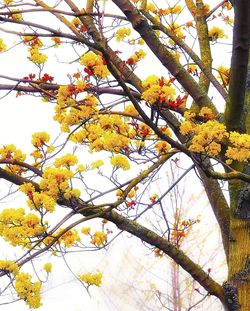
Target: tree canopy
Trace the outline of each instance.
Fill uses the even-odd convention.
[[[13,124],[1,135],[8,135],[8,131],[16,131],[16,141],[0,146],[0,178],[5,181],[8,196],[18,193],[27,200],[26,205],[15,209],[6,203],[0,214],[0,236],[22,254],[17,259],[4,257],[0,261],[0,274],[7,284],[3,292],[14,289],[16,298],[24,300],[29,307],[38,308],[42,305],[41,297],[42,283],[37,276],[25,272],[25,266],[42,254],[50,253],[56,256],[73,248],[103,249],[109,245],[120,231],[124,231],[139,239],[159,256],[167,255],[199,284],[207,294],[217,297],[226,310],[249,310],[250,238],[250,166],[250,79],[249,74],[250,2],[246,0],[205,2],[201,0],[159,1],[135,0],[64,0],[50,1],[32,0],[28,1],[2,0],[0,8],[0,57],[8,61],[0,77],[0,88],[3,100],[36,102],[41,101],[45,109],[53,107],[53,113],[48,114],[48,122],[42,131],[33,133],[29,147],[19,148],[18,143],[18,128]],[[219,227],[222,241],[221,250],[225,255],[229,274],[222,285],[183,248],[181,242],[198,219],[181,219],[177,214],[171,215],[168,205],[168,194],[185,179],[189,182],[184,187],[195,195],[195,183],[200,183],[204,189]],[[78,279],[87,286],[102,286],[102,272],[79,274]],[[173,181],[172,185],[168,184],[166,174],[172,167],[184,169]],[[39,113],[31,112],[22,105],[22,112],[34,120],[39,120]],[[45,262],[44,271],[51,273],[51,262]],[[1,112],[11,125],[12,116]],[[51,120],[55,123],[52,130],[48,125]],[[210,230],[204,227],[204,236]],[[30,142],[28,135],[24,141]]]

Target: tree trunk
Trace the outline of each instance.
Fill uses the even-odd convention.
[[[244,187],[240,187],[241,191],[238,191],[240,185],[235,185],[230,189],[232,194],[234,189],[237,195],[231,196],[231,210],[232,212],[230,224],[230,240],[229,245],[228,270],[228,282],[225,288],[229,310],[250,311],[250,300],[249,296],[250,292],[250,219],[249,221],[250,206],[248,196],[244,195],[244,202],[240,198],[242,191],[246,191]],[[238,298],[232,296],[234,291],[236,290],[238,294]],[[229,292],[227,294],[227,288]]]

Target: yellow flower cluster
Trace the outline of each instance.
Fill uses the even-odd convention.
[[[40,53],[40,49],[43,47],[43,43],[42,42],[38,37],[32,36],[27,36],[23,37],[23,43],[26,45],[30,46],[28,50],[30,52],[30,56],[28,57],[30,61],[38,65],[44,64],[45,63],[47,59],[47,55]]]
[[[14,262],[10,260],[0,260],[0,270],[4,271],[8,273],[12,273],[13,275],[17,275],[19,272],[19,266]]]
[[[220,142],[224,139],[228,137],[228,133],[226,131],[226,126],[214,120],[209,120],[208,122],[200,124],[193,125],[190,121],[186,121],[182,123],[180,129],[182,134],[185,135],[185,133],[194,134],[194,135],[190,142],[189,149],[190,151],[195,152],[208,154],[210,156],[217,156],[221,150],[221,146]],[[190,129],[191,125],[192,129]],[[189,128],[190,130],[186,130]]]
[[[88,274],[83,274],[79,276],[80,279],[89,286],[90,285],[101,286],[102,280],[102,273],[100,272],[93,274],[86,273]]]
[[[39,193],[38,192],[34,192],[32,196],[32,199],[28,199],[27,201],[27,205],[32,209],[40,210],[45,209],[46,211],[53,212],[55,209],[56,204],[56,200],[50,196],[43,192]]]
[[[81,233],[86,234],[84,235],[89,235],[90,233],[91,228],[89,227],[84,227],[81,229]]]
[[[11,145],[7,145],[1,148],[0,149],[0,159],[5,159],[14,160],[22,162],[26,159],[26,155],[22,153],[22,151],[16,148],[14,144],[9,144]]]
[[[106,233],[97,231],[97,233],[96,231],[92,237],[91,243],[94,244],[94,245],[99,247],[105,244],[106,244],[107,240],[107,235]]]
[[[152,13],[156,13],[157,11],[156,6],[151,2],[149,3],[147,3],[146,10],[152,12]]]
[[[175,36],[176,36],[181,39],[184,39],[185,37],[182,31],[180,30],[182,29],[181,26],[177,25],[179,24],[172,23],[168,28],[168,30],[175,34]],[[170,44],[174,45],[175,43],[171,38],[169,41]]]
[[[96,161],[91,163],[91,169],[95,169],[101,167],[103,164],[104,166],[104,164],[103,160],[98,160]]]
[[[13,3],[13,0],[4,0],[4,4],[9,5]]]
[[[48,273],[50,273],[52,270],[52,264],[48,262],[47,264],[46,262],[43,268],[43,270],[47,272]]]
[[[13,20],[20,21],[22,20],[22,14],[17,12],[19,12],[19,10],[17,9],[13,9],[15,10],[11,10],[9,11],[13,12],[10,16]]]
[[[77,86],[60,86],[58,91],[58,95],[57,104],[55,107],[55,111],[54,120],[58,121],[61,125],[62,130],[66,132],[70,132],[70,127],[74,125],[78,125],[80,123],[85,119],[88,119],[96,113],[97,109],[98,100],[95,96],[91,94],[87,94],[85,98],[79,101],[77,101],[72,97],[81,92],[83,92],[86,85],[86,83],[82,83],[78,82]]]
[[[112,157],[110,161],[112,165],[118,168],[120,168],[124,170],[129,170],[130,168],[130,164],[128,160],[125,156],[119,155],[115,155],[117,156]]]
[[[82,164],[80,164],[79,166],[78,164],[76,171],[79,172],[84,172],[88,169]]]
[[[130,138],[133,138],[135,134],[134,130],[126,123],[123,120],[121,116],[117,115],[101,115],[95,119],[95,123],[89,123],[83,128],[73,134],[70,139],[75,142],[81,144],[86,143],[90,143],[90,150],[99,151],[104,150],[113,152],[117,153],[121,151],[122,148],[127,148],[130,143]]]
[[[48,167],[44,170],[42,178],[40,182],[40,188],[44,194],[48,195],[50,197],[55,200],[59,199],[59,198],[62,194],[65,199],[75,198],[78,198],[80,195],[80,191],[77,189],[71,189],[69,186],[69,181],[73,176],[73,172],[65,168],[56,168]]]
[[[40,53],[39,47],[36,45],[34,46],[33,46],[29,48],[30,56],[28,57],[30,61],[38,65],[44,64],[47,60],[48,56],[44,54]]]
[[[196,114],[194,113],[190,113],[188,110],[184,115],[186,119],[180,126],[180,131],[182,135],[191,135],[192,137],[189,143],[189,150],[193,152],[199,152],[207,154],[210,156],[217,156],[221,151],[221,141],[228,137],[229,135],[224,124],[219,123],[218,121],[214,120],[215,117],[211,109],[207,107],[203,107],[199,113],[198,116],[203,118],[204,122],[200,124],[195,123],[194,118],[195,120]]]
[[[142,86],[144,90],[142,94],[142,99],[151,104],[155,104],[154,103],[159,100],[162,104],[162,102],[166,102],[173,99],[175,94],[175,90],[171,85],[170,87],[169,82],[164,79],[160,79],[156,76],[155,75],[151,75],[145,79],[142,83]]]
[[[90,76],[93,75],[94,75],[101,79],[105,79],[110,73],[106,65],[105,66],[105,62],[102,57],[102,56],[96,54],[90,51],[82,56],[81,56],[80,60],[80,64],[86,67],[87,67],[88,71],[87,72]]]
[[[35,192],[35,190],[34,186],[30,183],[25,183],[19,187],[20,191],[24,192],[28,197],[27,204],[30,208],[31,210],[33,209],[41,211],[44,209],[47,211],[52,212],[55,210],[56,201],[54,198],[43,192]]]
[[[41,235],[45,231],[45,227],[40,224],[40,218],[32,213],[25,215],[25,210],[21,208],[17,209],[11,208],[9,209],[5,209],[1,212],[0,217],[0,234],[5,240],[9,242],[14,246],[19,245],[28,248],[32,245],[31,244],[30,239],[37,236]]]
[[[171,148],[171,146],[165,141],[158,141],[157,143],[156,141],[155,147],[159,155],[163,155],[169,152]]]
[[[37,132],[32,135],[32,140],[31,142],[35,149],[31,154],[35,159],[36,162],[38,159],[42,159],[45,155],[47,153],[50,153],[54,151],[54,146],[48,146],[47,143],[48,143],[50,139],[50,135],[46,132]],[[45,149],[46,146],[46,150]],[[46,153],[44,152],[46,151]]]
[[[205,121],[210,120],[214,120],[215,118],[215,116],[213,112],[210,108],[206,107],[203,107],[200,111],[198,115],[204,119]]]
[[[41,305],[41,297],[40,293],[41,289],[41,285],[42,285],[40,281],[38,281],[34,283],[31,281],[31,277],[32,276],[27,273],[19,273],[16,278],[14,285],[16,291],[19,297],[20,298],[24,300],[27,305],[31,308],[39,308]]]
[[[218,74],[217,76],[219,80],[224,86],[228,86],[229,82],[229,79],[230,69],[223,66],[219,66],[217,70],[218,70]]]
[[[250,160],[250,135],[248,134],[242,134],[235,132],[230,132],[229,139],[229,140],[232,145],[233,146],[229,146],[226,152],[226,156],[232,160],[236,160],[241,162]]]
[[[216,26],[213,26],[209,31],[208,36],[209,34],[209,36],[212,41],[216,41],[218,38],[222,38],[225,37],[224,30]]]
[[[62,167],[70,168],[68,167],[73,166],[76,164],[77,164],[78,160],[77,156],[68,153],[68,154],[65,155],[59,158],[56,158],[54,162],[54,166],[57,168]]]
[[[48,143],[50,139],[50,135],[46,132],[37,132],[32,135],[32,140],[31,142],[34,147],[38,148],[44,145],[46,145],[46,143]]]
[[[119,42],[124,39],[131,34],[131,30],[130,28],[123,27],[119,28],[116,32],[115,37],[116,35],[116,41]]]
[[[226,8],[227,10],[231,10],[233,8],[232,4],[228,1],[226,3],[225,1],[222,5],[222,8]]]
[[[171,14],[180,14],[183,9],[182,6],[178,5],[176,5],[174,6],[169,8]]]
[[[6,44],[5,45],[2,38],[0,38],[0,53],[5,52],[7,47]]]
[[[76,27],[78,27],[82,25],[81,20],[80,19],[75,17],[75,18],[72,19],[71,23]]]
[[[66,247],[70,247],[74,245],[76,242],[80,242],[80,238],[77,231],[78,230],[72,229],[70,230],[69,230],[65,233],[59,238],[58,243],[63,243]],[[59,235],[63,230],[62,228],[58,231],[57,235]]]
[[[52,37],[51,39],[54,43],[53,47],[55,48],[59,47],[60,43],[61,45],[61,41],[60,37]]]
[[[219,123],[218,121],[214,120],[215,116],[210,108],[205,107],[201,109],[201,110],[198,116],[203,118],[204,123],[200,124],[195,123],[196,114],[188,111],[184,114],[186,120],[182,123],[180,127],[180,131],[182,135],[191,135],[192,137],[188,144],[189,144],[189,150],[195,152],[204,153],[210,156],[217,156],[221,151],[221,142],[226,139],[229,143],[225,155],[228,159],[226,161],[227,164],[231,164],[232,160],[235,160],[241,162],[250,161],[250,134],[241,134],[237,132],[233,131],[228,133],[224,124]]]
[[[126,106],[124,110],[124,113],[128,114],[132,116],[138,116],[139,114],[135,107],[133,107],[135,106],[131,104],[131,105]]]
[[[141,48],[140,50],[135,52],[133,55],[128,58],[127,63],[130,65],[134,65],[138,62],[144,58],[145,58],[146,54]]]

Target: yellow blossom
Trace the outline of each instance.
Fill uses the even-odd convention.
[[[81,164],[79,165],[78,165],[76,170],[79,172],[84,172],[88,169],[83,165]]]
[[[51,39],[54,43],[54,48],[60,47],[59,46],[61,43],[61,39],[58,37],[52,37]]]
[[[98,160],[96,161],[91,163],[91,168],[93,169],[98,168],[103,165],[104,165],[104,162],[102,160]]]
[[[76,18],[73,18],[71,22],[75,27],[79,27],[82,23],[81,23],[80,19],[75,17]]]
[[[33,194],[29,193],[27,194],[29,198],[27,201],[27,204],[30,208],[31,209],[39,210],[44,209],[47,211],[52,212],[55,210],[56,202],[55,198],[54,198],[43,192],[34,192]]]
[[[77,156],[68,153],[68,154],[65,155],[59,158],[56,158],[54,162],[55,167],[67,167],[67,168],[71,166],[74,166],[78,161]]]
[[[89,52],[80,57],[80,64],[85,66],[86,67],[90,70],[91,74],[95,75],[100,78],[103,79],[107,77],[110,74],[108,69],[102,57],[102,56],[96,54],[92,52]]]
[[[135,52],[133,55],[128,58],[127,63],[132,66],[133,65],[134,65],[142,59],[145,58],[146,54],[141,48],[140,50]]]
[[[39,64],[44,64],[47,60],[47,55],[40,53],[39,47],[36,45],[29,48],[30,56],[28,57],[30,61],[36,64],[41,65]]]
[[[8,273],[12,273],[13,275],[17,275],[19,272],[19,267],[14,261],[8,260],[0,260],[0,271],[2,270]]]
[[[195,113],[188,110],[184,112],[184,116],[186,120],[191,121],[193,121],[196,115]]]
[[[63,195],[63,197],[67,200],[69,200],[74,198],[76,199],[80,197],[81,193],[79,189],[73,188],[75,189],[66,189]]]
[[[31,277],[32,276],[27,273],[19,273],[16,277],[16,279],[14,285],[16,291],[19,298],[24,300],[27,305],[31,308],[39,308],[41,305],[41,298],[40,294],[41,288],[42,283],[38,281],[34,283],[31,281]]]
[[[5,43],[4,45],[3,39],[0,38],[0,53],[5,52],[7,47]]]
[[[188,67],[188,72],[194,74],[197,72],[197,66],[194,64],[189,64]]]
[[[119,28],[116,32],[116,41],[119,42],[124,39],[131,34],[131,30],[130,28],[123,27]]]
[[[91,243],[99,247],[100,246],[104,245],[107,241],[107,237],[106,233],[102,232],[97,232],[99,231],[95,232],[93,236],[92,237]]]
[[[222,82],[224,86],[228,86],[229,82],[229,79],[230,69],[223,66],[219,66],[217,70],[218,70],[218,74],[217,76],[220,82]]]
[[[151,75],[149,76],[143,81],[142,82],[142,87],[145,88],[149,88],[153,85],[157,85],[159,82],[159,77],[158,77],[155,75]]]
[[[22,14],[17,12],[19,12],[19,10],[17,9],[12,10],[10,11],[13,12],[10,16],[13,20],[20,21],[22,20]]]
[[[100,285],[101,287],[102,279],[102,274],[103,273],[99,272],[94,274],[88,274],[90,273],[80,275],[79,278],[85,283],[87,283],[87,285],[94,285],[99,287]]]
[[[0,235],[13,246],[20,245],[27,248],[31,247],[31,239],[40,235],[43,234],[46,228],[42,225],[39,217],[34,214],[29,214],[25,215],[24,209],[20,208],[18,209],[11,208],[5,209],[0,213]]]
[[[124,113],[128,114],[132,116],[138,116],[139,114],[135,107],[133,107],[135,106],[131,104],[131,105],[126,106],[124,110]]]
[[[173,14],[180,14],[182,10],[182,6],[178,5],[176,5],[170,8],[170,12]]]
[[[4,147],[0,148],[0,159],[7,159],[14,160],[22,162],[26,159],[26,155],[22,153],[23,152],[19,149],[17,149],[15,145],[11,144],[9,145],[5,145]]]
[[[210,108],[206,107],[202,107],[202,108],[199,113],[199,116],[203,117],[206,120],[213,120],[215,117],[213,112]]]
[[[19,188],[19,190],[26,194],[27,195],[29,195],[35,192],[35,188],[33,184],[31,183],[26,183],[22,184]]]
[[[168,153],[171,148],[171,146],[165,141],[158,141],[157,143],[156,141],[155,147],[158,153],[158,154],[163,155],[167,153]]]
[[[50,273],[52,270],[52,264],[48,262],[47,264],[46,262],[43,268],[43,270],[44,270],[48,273]]]
[[[130,198],[130,199],[134,197],[135,196],[135,192],[136,191],[132,190],[128,193],[128,198]]]
[[[151,12],[154,13],[158,12],[157,11],[157,10],[154,4],[152,3],[148,3],[146,9]]]
[[[60,237],[58,241],[59,243],[63,243],[66,247],[70,247],[74,245],[76,242],[80,242],[80,238],[77,231],[78,230],[72,229],[70,230],[69,230]],[[63,230],[62,227],[57,233],[58,236]]]
[[[212,41],[216,41],[218,38],[222,38],[225,37],[224,30],[216,26],[213,26],[209,31],[209,33],[208,34]]]
[[[89,227],[84,227],[81,229],[81,233],[86,234],[84,235],[89,235],[90,233],[91,228]]]
[[[116,196],[117,196],[121,197],[123,195],[123,191],[120,189],[119,188],[116,192]]]
[[[31,141],[33,146],[35,146],[37,148],[42,147],[40,146],[44,145],[49,142],[50,138],[50,135],[46,132],[37,132],[32,135],[32,141]]]
[[[128,170],[130,169],[130,165],[128,160],[125,156],[119,155],[115,155],[117,156],[112,157],[110,161],[112,165],[118,168],[120,168],[124,170]]]
[[[239,161],[241,162],[250,160],[250,135],[248,134],[242,134],[232,131],[234,132],[230,132],[229,137],[229,141],[230,139],[231,146],[229,146],[226,152],[226,156],[230,159]]]
[[[180,128],[180,133],[183,135],[191,134],[193,133],[195,128],[194,127],[193,123],[189,121],[185,121],[181,123]]]
[[[64,193],[68,188],[69,190],[69,181],[73,176],[73,172],[65,168],[56,168],[48,167],[44,169],[42,179],[40,182],[40,187],[42,191],[56,200],[58,197],[59,193]]]

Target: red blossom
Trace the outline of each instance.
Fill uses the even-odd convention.
[[[32,80],[37,76],[34,74],[30,73],[29,75],[24,77],[23,79],[26,80]]]
[[[129,209],[133,209],[136,204],[135,200],[130,200],[132,201],[126,201],[126,204]]]
[[[169,100],[167,103],[168,106],[174,108],[172,109],[176,110],[182,105],[185,103],[187,97],[186,95],[182,97],[182,98],[178,95],[176,99],[174,100]]]
[[[86,32],[87,30],[86,26],[82,25],[81,24],[80,31],[82,32]]]
[[[93,74],[93,70],[92,72],[91,68],[87,67],[85,69],[84,67],[84,72],[87,73],[88,76],[92,76]]]
[[[41,79],[43,82],[52,82],[54,79],[55,78],[49,75],[50,74],[45,73]]]
[[[135,64],[135,60],[131,57],[129,58],[128,58],[126,62],[127,64],[132,66],[133,65]]]

